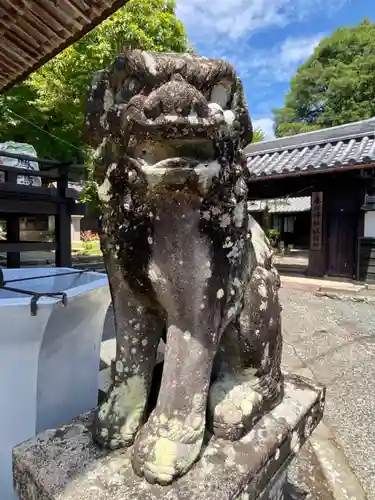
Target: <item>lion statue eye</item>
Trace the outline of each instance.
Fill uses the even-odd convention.
[[[211,92],[210,101],[212,103],[218,104],[223,110],[228,109],[228,105],[230,97],[230,85],[223,82],[218,84],[213,87]]]
[[[141,82],[137,79],[133,77],[128,77],[130,78],[125,79],[120,88],[116,96],[116,103],[121,103],[128,102],[130,99],[138,94],[142,88]]]

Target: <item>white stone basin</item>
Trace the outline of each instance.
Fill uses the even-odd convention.
[[[100,351],[104,320],[110,301],[107,275],[95,272],[83,272],[66,268],[34,268],[30,269],[3,269],[5,286],[35,292],[65,292],[67,301],[64,307],[60,297],[39,297],[36,314],[32,316],[30,306],[31,296],[0,288],[0,395],[1,399],[0,426],[0,500],[12,500],[16,498],[12,484],[12,448],[19,443],[49,428],[57,427],[95,406],[98,399]]]

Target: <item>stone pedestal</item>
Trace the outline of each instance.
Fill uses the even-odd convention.
[[[323,388],[299,377],[287,375],[285,385],[285,395],[280,405],[262,418],[246,436],[237,442],[227,442],[207,434],[206,444],[200,459],[188,474],[170,486],[164,487],[149,484],[134,474],[130,462],[131,449],[113,452],[103,451],[93,444],[90,429],[93,413],[85,414],[70,424],[59,429],[50,430],[17,446],[13,452],[13,467],[15,488],[21,500],[155,500],[160,498],[171,500],[230,500],[236,498],[243,500],[284,500],[288,496],[284,494],[287,466],[320,421],[323,413],[325,392]]]

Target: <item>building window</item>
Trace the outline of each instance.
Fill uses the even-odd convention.
[[[284,219],[284,233],[294,233],[295,216],[286,216]]]

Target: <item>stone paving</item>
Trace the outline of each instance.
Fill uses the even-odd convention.
[[[331,492],[319,463],[310,445],[307,442],[300,452],[297,459],[294,460],[290,466],[288,472],[288,476],[291,487],[290,499],[287,497],[288,500],[335,500]]]
[[[308,265],[308,250],[303,250],[291,249],[288,253],[282,254],[276,254],[274,257],[274,263],[278,266],[287,266],[298,267],[302,269],[307,269]]]
[[[301,361],[302,366],[311,369],[317,381],[327,385],[327,404],[325,414],[325,419],[367,493],[369,499],[374,498],[375,484],[375,428],[374,424],[375,404],[375,316],[373,304],[359,303],[348,300],[336,300],[325,297],[317,297],[312,293],[283,287],[280,294],[283,306],[284,348],[286,353],[296,355]]]

